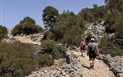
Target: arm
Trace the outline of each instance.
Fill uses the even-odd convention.
[[[97,55],[99,55],[99,49],[97,45],[96,47]]]
[[[87,50],[87,57],[89,54],[89,49],[88,44],[86,48]]]

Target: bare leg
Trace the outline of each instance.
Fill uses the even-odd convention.
[[[80,47],[81,57],[83,56],[83,51]]]
[[[93,70],[94,66],[94,62],[95,58],[90,58],[89,62],[90,60],[90,68],[92,68]]]

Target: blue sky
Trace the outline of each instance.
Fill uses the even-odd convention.
[[[42,16],[42,10],[47,6],[52,6],[56,8],[59,12],[60,13],[62,13],[65,9],[66,11],[69,10],[75,13],[76,14],[81,11],[82,8],[86,8],[87,7],[92,8],[93,6],[93,4],[102,5],[104,5],[104,0],[0,0],[0,26],[1,24],[7,27],[8,28],[12,28],[21,21],[24,17],[28,16],[32,18],[37,22],[35,23],[43,27]]]

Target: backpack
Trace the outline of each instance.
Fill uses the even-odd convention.
[[[94,43],[89,43],[88,48],[90,53],[92,53],[96,54],[96,44]]]
[[[82,41],[80,45],[80,48],[85,49],[86,44],[85,41]]]

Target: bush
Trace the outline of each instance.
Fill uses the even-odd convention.
[[[65,40],[63,41],[69,45],[75,45],[79,46],[80,43],[82,38],[81,33],[82,33],[81,28],[77,27],[73,28],[70,30],[65,34],[63,39]]]
[[[57,59],[65,57],[65,54],[66,48],[62,46],[57,46],[53,49],[52,54],[53,59]]]
[[[99,47],[100,47],[100,49],[101,53],[106,54],[111,54],[113,56],[123,56],[123,39],[109,39],[105,37],[101,39],[101,43]]]
[[[43,38],[44,40],[53,39],[53,35],[50,31],[46,31],[45,33],[44,31],[44,37]]]
[[[44,30],[42,29],[44,28],[39,27],[41,26],[36,25],[34,20],[33,19],[29,17],[25,17],[21,22],[20,20],[20,23],[15,26],[12,31],[12,35],[15,36],[22,33],[23,34],[29,35],[30,34],[38,33]]]
[[[57,45],[55,41],[51,40],[44,40],[43,42],[42,40],[42,45],[43,49],[45,52],[46,53],[50,53],[51,54],[53,50],[56,46]]]
[[[51,40],[47,40],[47,41],[45,40],[43,44],[44,45],[42,46],[47,48],[43,50],[46,52],[43,54],[38,52],[36,55],[36,49],[33,47],[32,46],[34,45],[22,43],[18,42],[8,43],[1,42],[0,45],[0,77],[24,77],[28,75],[34,70],[35,70],[37,66],[38,67],[41,68],[39,67],[49,66],[53,64],[54,63],[54,59],[58,59],[62,57],[64,57],[64,52],[67,50],[62,46],[58,46],[55,41]],[[48,53],[50,54],[47,54]]]
[[[1,25],[0,26],[0,41],[4,39],[4,38],[8,38],[7,37],[8,32],[6,27]]]
[[[51,40],[46,40],[42,42],[42,45],[44,53],[47,54],[51,55],[53,59],[56,59],[63,58],[65,54],[66,48],[62,46],[57,45],[57,43],[55,41]]]
[[[3,77],[23,77],[31,73],[31,71],[35,69],[36,68],[35,55],[34,55],[36,51],[35,48],[34,49],[31,45],[27,44],[24,44],[19,42],[16,42],[12,43],[0,43],[0,76]]]
[[[41,67],[53,65],[54,61],[49,55],[43,54],[39,54],[38,57],[38,62],[40,67],[41,65]]]

